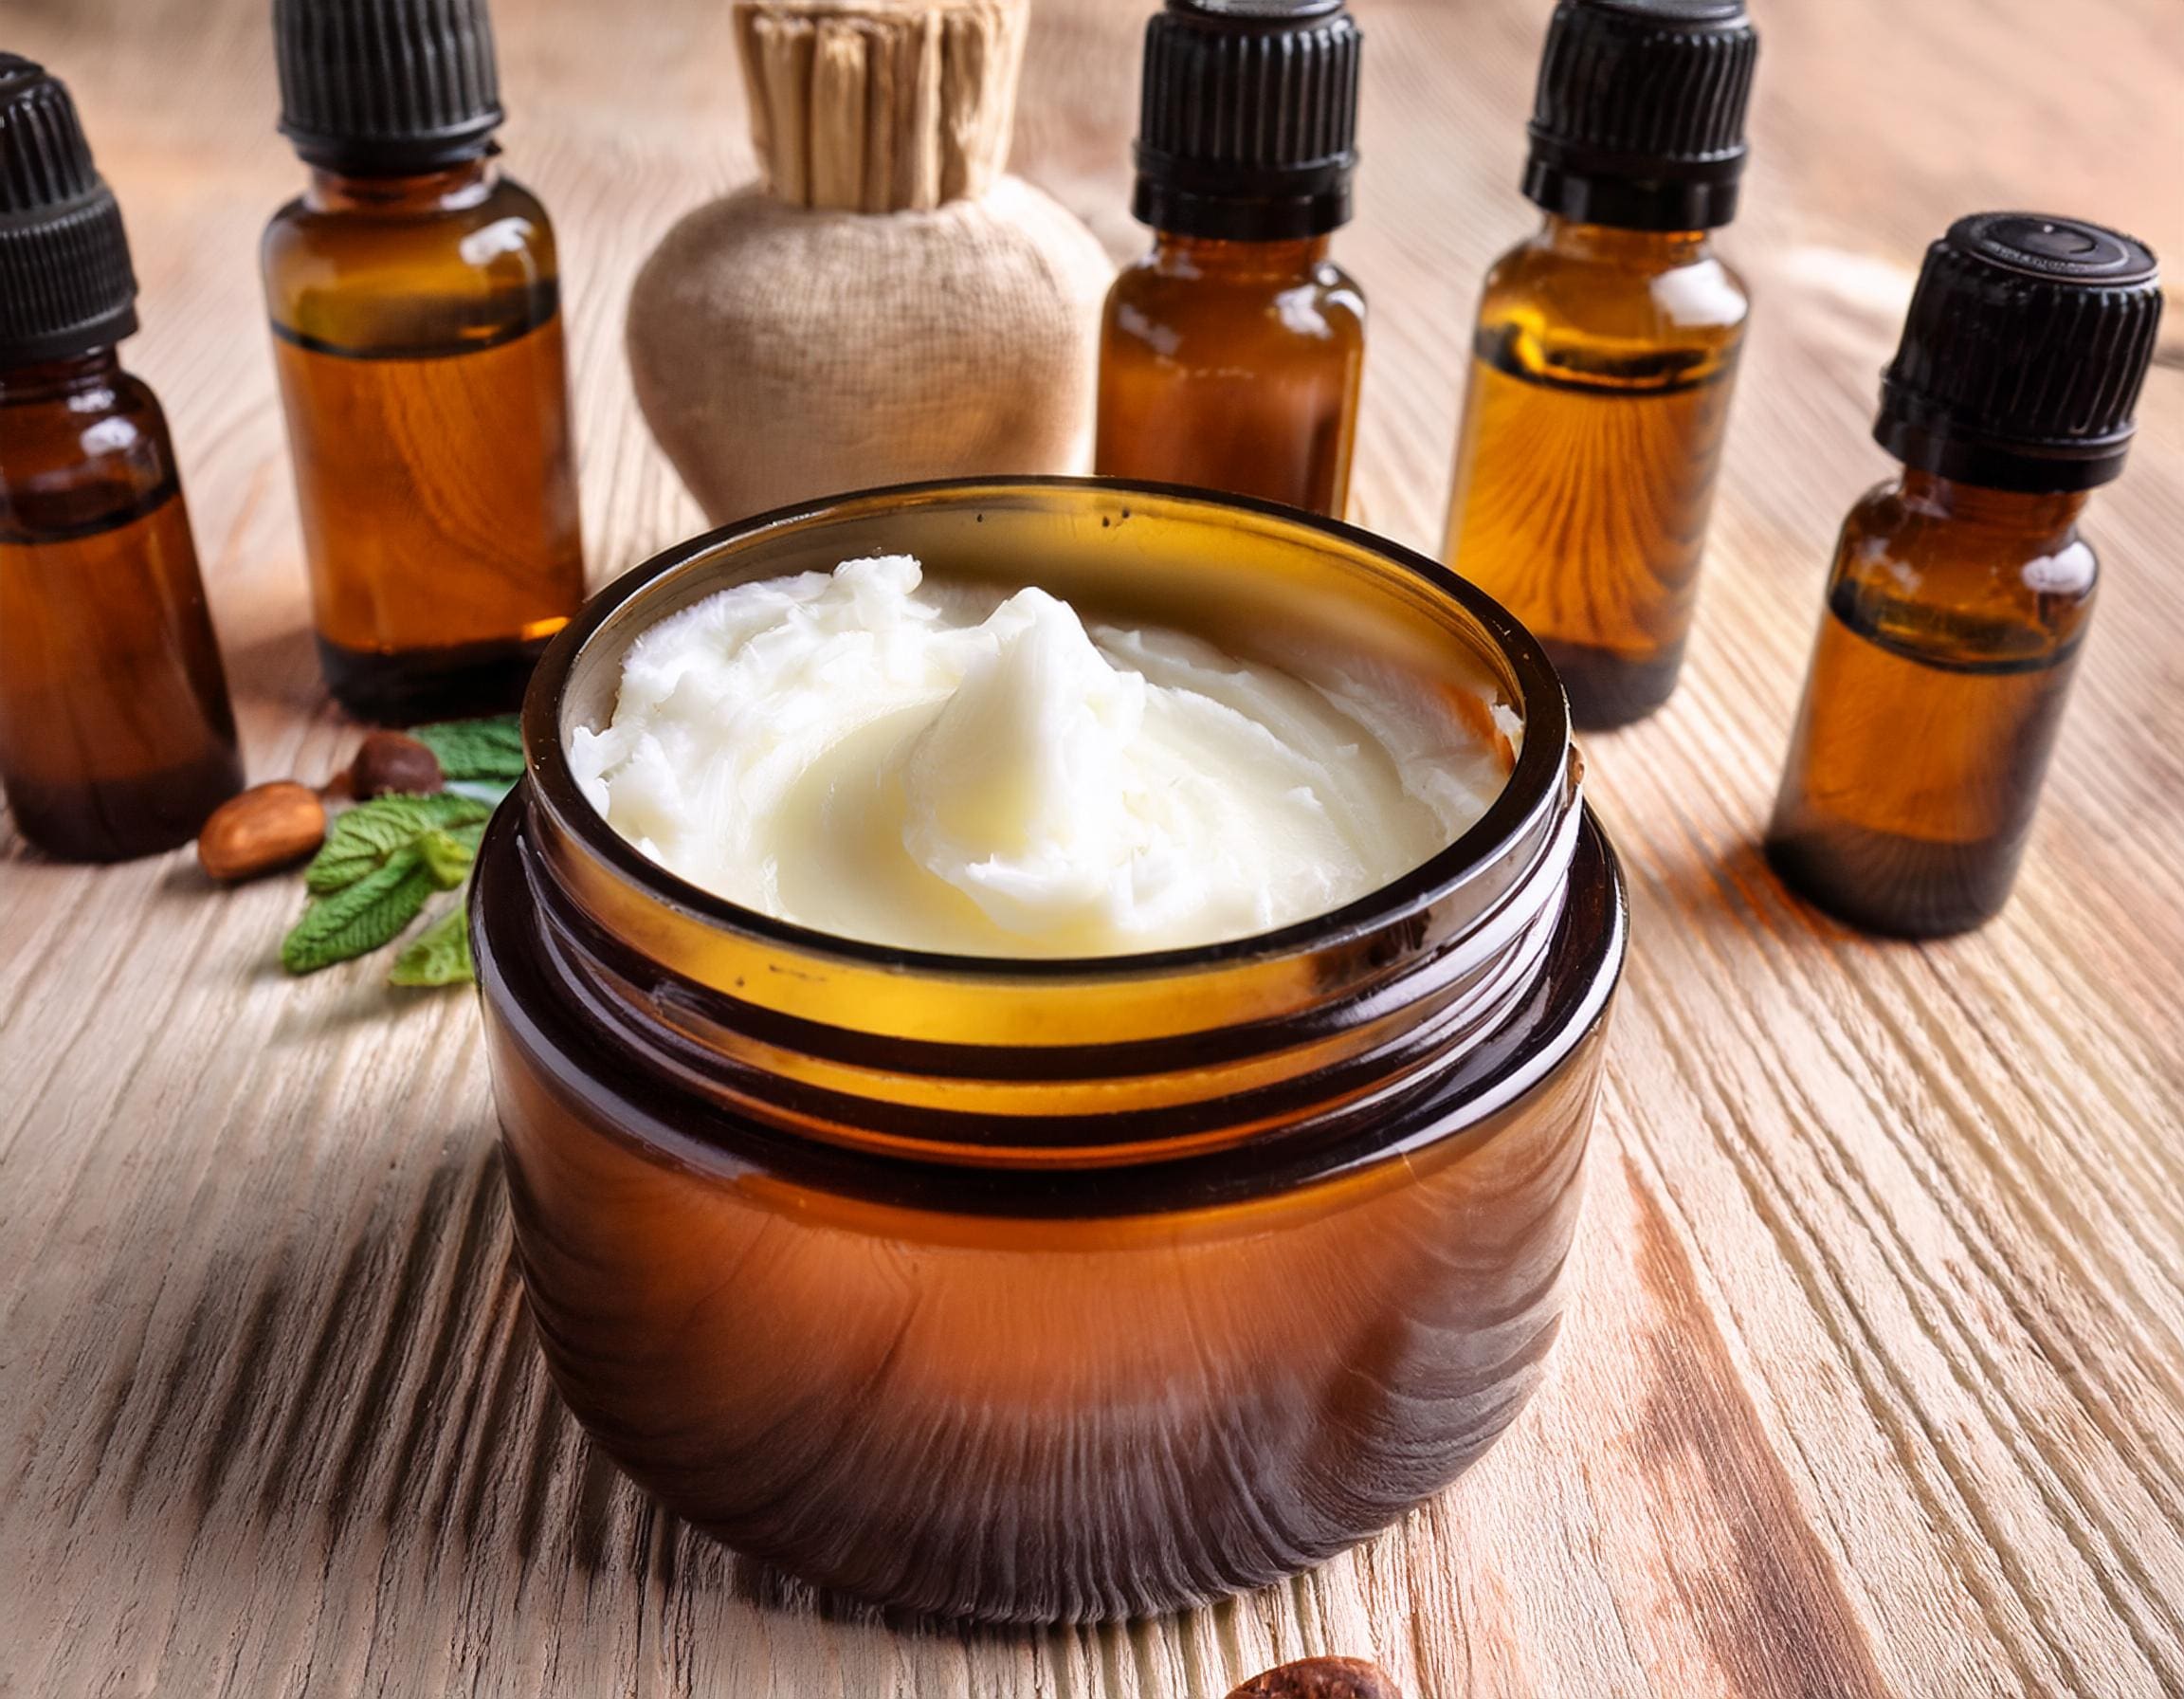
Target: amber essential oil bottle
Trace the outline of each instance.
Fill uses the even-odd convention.
[[[498,169],[492,137],[502,118],[484,0],[277,0],[274,12],[285,133],[311,172],[305,193],[280,210],[265,232],[262,259],[323,668],[336,699],[360,718],[393,723],[510,708],[519,701],[534,659],[582,602],[584,575],[555,239],[539,201]]]
[[[1185,484],[1251,495],[1340,519],[1347,505],[1364,358],[1365,299],[1356,283],[1329,260],[1331,234],[1350,218],[1361,34],[1338,0],[1171,0],[1147,27],[1135,215],[1156,232],[1153,251],[1124,269],[1110,293],[1102,332],[1095,469],[1100,475]]]
[[[166,421],[153,391],[120,367],[116,345],[136,329],[136,285],[118,205],[95,168],[68,91],[36,64],[0,53],[0,783],[22,835],[47,853],[71,860],[115,862],[183,845],[243,781],[235,726]]]
[[[1733,219],[1746,151],[1743,122],[1758,45],[1741,0],[1565,0],[1555,11],[1540,69],[1523,192],[1546,213],[1542,228],[1496,261],[1483,287],[1444,557],[1535,631],[1562,674],[1576,724],[1596,730],[1641,720],[1670,698],[1682,667],[1748,301],[1741,280],[1713,253],[1709,232]]]
[[[2098,560],[2076,528],[2091,489],[2120,473],[2162,307],[2155,258],[2139,243],[2096,225],[2031,214],[1989,212],[1963,219],[1929,249],[1898,354],[1885,375],[1875,437],[1905,468],[1851,509],[1829,575],[1823,620],[1767,845],[1771,861],[1795,889],[1829,913],[1866,930],[1913,938],[1975,928],[2005,906],[2017,873],[2093,607]]]

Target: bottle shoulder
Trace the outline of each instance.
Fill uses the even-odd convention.
[[[1895,578],[1919,577],[1970,568],[2037,579],[2049,594],[2075,589],[2089,594],[2098,578],[2098,553],[2080,526],[2076,513],[2043,514],[2036,507],[2016,523],[1979,514],[1951,514],[1917,498],[1899,479],[1878,483],[1853,504],[1843,526],[1846,566],[1882,572]]]
[[[1535,237],[1513,246],[1489,267],[1481,291],[1479,327],[1488,335],[1518,326],[1546,348],[1577,344],[1618,344],[1632,348],[1730,351],[1739,342],[1751,313],[1751,296],[1740,273],[1708,247],[1669,264],[1656,257],[1619,251],[1573,252]]]
[[[1338,263],[1330,259],[1320,262],[1315,268],[1314,280],[1316,286],[1328,293],[1353,297],[1361,304],[1365,298],[1362,286],[1352,273]]]
[[[559,306],[557,257],[551,224],[535,194],[503,175],[469,193],[432,206],[360,208],[300,196],[277,212],[264,232],[262,259],[267,311],[277,337],[321,352],[427,356],[473,349],[534,330],[554,317]]]
[[[557,273],[556,243],[550,217],[535,194],[515,179],[502,174],[477,195],[428,207],[370,209],[316,203],[309,194],[294,197],[272,215],[261,239],[261,259],[270,302],[277,312],[300,292],[337,289],[482,294],[554,279]]]
[[[1157,254],[1147,254],[1122,267],[1107,297],[1106,320],[1109,337],[1143,342],[1168,357],[1188,358],[1192,345],[1211,356],[1217,348],[1248,345],[1261,348],[1291,347],[1300,353],[1325,346],[1348,352],[1362,344],[1368,311],[1364,290],[1349,273],[1331,261],[1318,261],[1303,273],[1182,273],[1161,264]]]
[[[16,532],[64,531],[97,527],[165,501],[178,487],[178,474],[165,412],[150,385],[118,366],[95,381],[68,386],[64,392],[0,399],[0,525]]]
[[[1829,605],[1859,629],[1891,632],[1905,646],[1963,660],[2002,660],[2051,653],[2066,648],[2081,635],[2097,598],[2100,575],[2099,553],[2072,518],[2028,516],[2036,522],[1998,522],[1988,516],[1951,514],[1907,491],[1901,480],[1889,480],[1866,492],[1846,516],[1830,576]]]

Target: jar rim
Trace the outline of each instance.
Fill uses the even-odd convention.
[[[848,967],[987,983],[1117,981],[1274,961],[1371,936],[1433,906],[1516,850],[1565,791],[1572,755],[1568,706],[1557,673],[1535,636],[1492,597],[1432,558],[1362,527],[1260,499],[1158,483],[1065,476],[1020,475],[885,485],[798,502],[717,527],[660,552],[602,589],[551,643],[533,674],[521,716],[532,799],[546,810],[556,829],[616,877],[674,909],[684,920]],[[1510,775],[1483,814],[1454,841],[1410,871],[1340,906],[1273,930],[1200,945],[1137,953],[1066,958],[987,956],[917,950],[827,933],[748,907],[694,884],[649,857],[613,827],[582,792],[570,764],[561,722],[569,682],[590,649],[628,620],[626,612],[676,575],[729,547],[904,503],[946,502],[992,507],[1023,497],[1071,492],[1124,502],[1138,501],[1269,521],[1377,557],[1448,599],[1487,633],[1506,663],[1523,729]]]

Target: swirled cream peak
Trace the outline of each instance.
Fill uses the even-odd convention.
[[[1240,660],[1179,631],[1084,624],[1069,605],[1034,587],[1002,600],[966,586],[926,585],[918,561],[896,556],[722,591],[646,630],[629,649],[610,726],[573,734],[569,758],[584,792],[613,827],[668,870],[739,904],[831,935],[911,949],[988,956],[1077,958],[1192,946],[1260,933],[1338,908],[1429,860],[1483,813],[1510,770],[1505,728],[1483,710],[1466,715]]]

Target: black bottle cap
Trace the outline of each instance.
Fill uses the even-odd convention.
[[[1561,0],[1552,18],[1539,70],[1522,192],[1542,209],[1574,221],[1640,230],[1705,230],[1732,221],[1747,153],[1743,124],[1759,45],[1742,0]]]
[[[2151,361],[2162,303],[2157,260],[2135,239],[2084,221],[2019,212],[1988,212],[1963,217],[1928,248],[1897,355],[1884,374],[1875,440],[1907,466],[1964,483],[2025,492],[2067,492],[2104,484],[2120,472],[2134,430],[2133,411]]]
[[[355,174],[401,174],[434,170],[482,154],[505,117],[499,99],[494,44],[484,0],[273,0],[275,45],[282,103],[282,131],[309,164]]]
[[[1147,26],[1134,213],[1140,222],[1174,234],[1219,240],[1277,241],[1323,235],[1349,222],[1362,35],[1340,0],[1170,0]]]
[[[65,86],[37,64],[17,55],[0,53],[0,365],[15,366],[73,356],[118,342],[136,330],[136,283],[120,212],[111,190],[97,172],[74,105]]]

